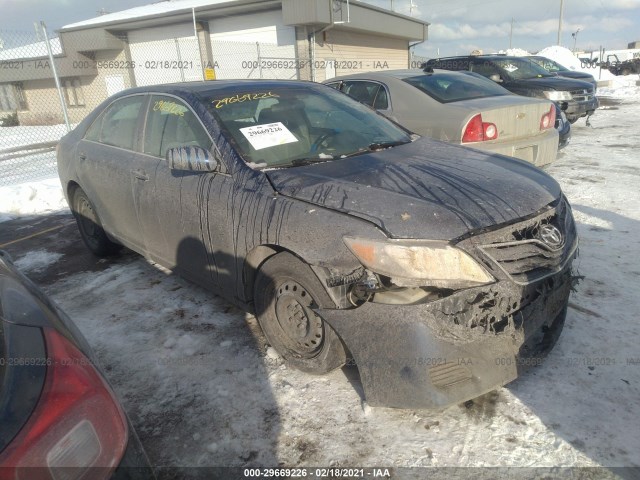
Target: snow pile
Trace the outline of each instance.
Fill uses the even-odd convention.
[[[636,74],[637,75],[622,76],[614,77],[611,87],[598,87],[598,96],[600,97],[631,98],[640,98],[640,87],[637,83],[640,79],[640,75]]]
[[[68,207],[58,178],[50,178],[36,182],[31,182],[15,185],[0,187],[0,222],[6,221],[14,218],[18,216],[42,214],[68,209]]]
[[[498,53],[505,54],[508,56],[529,56],[532,54],[531,53],[525,50],[517,48],[511,48],[506,50],[502,50]]]
[[[15,266],[24,273],[39,272],[47,268],[58,261],[64,255],[56,252],[52,252],[42,249],[29,252],[24,256],[18,259],[14,262]]]
[[[550,46],[538,52],[538,55],[548,58],[555,61],[570,70],[580,72],[589,73],[599,80],[610,80],[617,77],[607,70],[596,68],[598,69],[583,67],[579,58],[574,55],[569,49],[559,46]]]

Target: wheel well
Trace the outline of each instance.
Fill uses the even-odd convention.
[[[253,292],[257,273],[264,262],[270,258],[280,253],[287,252],[294,256],[306,264],[308,264],[301,256],[290,250],[277,245],[260,245],[251,250],[247,255],[244,262],[242,277],[244,292],[244,300],[247,304],[253,302]]]
[[[74,193],[75,195],[76,190],[80,189],[80,188],[79,184],[74,181],[70,181],[67,186],[67,197],[71,208],[72,205],[73,199]]]
[[[244,287],[244,300],[248,303],[253,302],[253,290],[257,272],[262,264],[269,258],[281,252],[286,250],[278,246],[270,245],[259,245],[249,252],[245,258],[242,275],[242,279]]]

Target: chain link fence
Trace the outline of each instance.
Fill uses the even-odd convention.
[[[0,185],[7,185],[56,176],[55,148],[58,140],[108,97],[129,87],[188,81],[223,79],[294,79],[320,81],[339,75],[379,69],[407,68],[412,62],[401,42],[390,50],[384,45],[372,50],[370,56],[355,57],[353,51],[337,42],[330,46],[319,41],[309,42],[307,35],[292,35],[284,41],[244,41],[240,34],[226,33],[223,38],[188,23],[168,30],[164,28],[134,30],[121,35],[103,30],[100,36],[93,32],[73,31],[63,32],[57,36],[48,35],[42,23],[32,32],[0,31]]]

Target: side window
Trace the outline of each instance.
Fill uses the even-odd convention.
[[[144,100],[144,96],[138,95],[119,99],[106,109],[94,122],[85,135],[85,139],[133,151],[136,137],[138,117]]]
[[[373,107],[378,90],[380,86],[376,83],[363,81],[345,81],[343,84],[342,91],[358,101],[371,107]]]
[[[186,146],[199,146],[207,150],[211,149],[212,141],[194,113],[181,101],[173,97],[155,95],[151,97],[146,123],[144,145],[144,153],[158,157],[164,158],[167,151],[172,148]]]
[[[375,99],[373,107],[377,110],[385,110],[389,109],[389,104],[387,91],[384,86],[380,86]]]
[[[339,90],[341,85],[341,82],[334,82],[330,83],[327,83],[326,85]]]
[[[500,73],[498,69],[492,64],[488,62],[484,61],[477,61],[477,60],[473,62],[471,71],[479,74],[483,76],[488,78],[492,75]]]

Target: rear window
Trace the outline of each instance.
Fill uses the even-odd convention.
[[[415,87],[441,103],[447,103],[480,98],[506,95],[511,94],[506,90],[493,82],[471,76],[442,73],[434,75],[420,75],[413,77],[404,78],[403,81]]]

